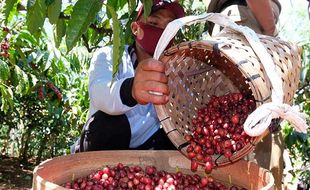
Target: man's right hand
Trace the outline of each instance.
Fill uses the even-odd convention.
[[[159,105],[167,103],[169,99],[168,97],[170,92],[168,85],[168,79],[165,73],[165,65],[161,62],[152,58],[148,58],[140,62],[137,67],[135,74],[132,90],[132,95],[135,100],[140,104],[144,104],[151,103]]]

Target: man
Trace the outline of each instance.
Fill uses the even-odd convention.
[[[281,9],[281,5],[278,0],[259,0],[261,1],[253,0],[211,0],[211,1],[208,7],[208,12],[218,12],[228,16],[238,24],[247,26],[252,29],[257,33],[272,36],[277,36],[276,24],[278,20]],[[219,32],[219,27],[213,27],[212,23],[209,28],[210,34],[215,34]]]
[[[91,62],[89,82],[90,108],[89,119],[83,129],[80,141],[74,148],[76,152],[101,150],[124,149],[176,149],[170,141],[162,129],[160,129],[160,123],[158,119],[154,108],[154,104],[164,104],[168,102],[169,89],[167,83],[167,78],[164,73],[165,69],[163,63],[152,58],[157,43],[163,31],[169,22],[173,20],[184,16],[184,9],[176,2],[160,0],[154,0],[151,13],[145,20],[143,16],[143,6],[139,9],[137,20],[131,24],[131,29],[135,39],[135,44],[126,47],[114,82],[112,82],[112,47],[104,47],[95,53]],[[160,96],[150,93],[152,91],[161,92],[164,96]]]
[[[272,36],[277,36],[278,33],[276,28],[276,24],[279,18],[279,15],[281,10],[281,6],[278,0],[211,0],[211,1],[208,7],[208,12],[218,12],[228,16],[234,21],[238,24],[242,25],[247,26],[252,29],[257,33]],[[275,189],[281,189],[283,172],[283,163],[284,165],[283,157],[284,145],[283,138],[278,130],[277,132],[268,135],[259,143],[255,146],[254,154],[249,155],[248,159],[256,161],[258,165],[267,169],[271,171],[275,179]],[[209,32],[210,34],[215,35],[220,32],[220,27],[214,25],[210,23]]]

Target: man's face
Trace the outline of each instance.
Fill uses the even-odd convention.
[[[143,16],[140,16],[138,20],[137,21],[132,23],[131,28],[133,33],[135,37],[137,47],[139,48],[148,54],[152,56],[155,50],[157,44],[164,30],[168,24],[170,22],[176,19],[175,14],[170,11],[170,10],[162,8],[153,13],[145,20]]]

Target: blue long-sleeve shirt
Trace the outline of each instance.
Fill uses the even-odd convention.
[[[126,46],[122,57],[121,58],[121,62],[113,83],[112,82],[112,67],[113,69],[112,60],[113,59],[112,52],[113,52],[111,47],[104,47],[95,52],[91,61],[89,72],[89,88],[90,104],[89,117],[99,110],[111,115],[117,115],[124,114],[127,116],[131,130],[131,138],[129,148],[135,148],[141,145],[155,133],[160,128],[160,123],[157,117],[153,104],[142,105],[136,104],[131,95],[131,87],[135,71],[134,67],[136,62],[136,56],[133,48]]]

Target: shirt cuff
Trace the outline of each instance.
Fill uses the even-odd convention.
[[[136,106],[137,102],[133,97],[131,91],[132,93],[132,89],[134,78],[132,77],[130,78],[128,78],[124,80],[120,88],[120,96],[122,103],[130,107]]]

